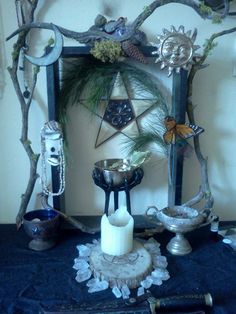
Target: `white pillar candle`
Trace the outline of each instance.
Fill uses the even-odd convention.
[[[129,253],[133,248],[133,236],[134,220],[132,216],[127,211],[126,207],[121,207],[114,212],[114,213],[107,217],[106,214],[103,215],[101,221],[101,250],[105,253],[111,255],[115,255],[117,256]]]

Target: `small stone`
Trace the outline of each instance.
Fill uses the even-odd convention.
[[[144,294],[145,292],[144,287],[142,286],[138,288],[137,292],[137,296],[140,296]]]
[[[91,277],[92,273],[90,269],[86,269],[81,271],[79,270],[77,273],[76,278],[75,278],[78,283],[79,281],[79,283],[87,280]]]
[[[74,263],[73,268],[77,270],[85,270],[85,269],[89,268],[89,265],[87,261],[83,259],[77,258],[75,260],[74,258]]]
[[[120,290],[117,286],[113,287],[112,290],[113,294],[117,297],[115,298],[119,298],[123,295],[122,294]]]
[[[39,218],[35,218],[31,220],[34,222],[38,222],[41,221]]]
[[[126,284],[122,286],[121,289],[123,299],[128,299],[131,292],[130,291],[130,290]]]
[[[141,286],[146,289],[150,288],[153,282],[152,277],[151,276],[147,276],[144,280],[141,281]]]
[[[91,293],[97,292],[105,290],[109,287],[109,283],[107,281],[103,280],[101,281],[94,282],[94,284],[89,286],[88,292]]]
[[[79,256],[82,257],[88,257],[90,255],[91,251],[91,249],[85,245],[77,245],[76,248],[77,248],[79,252]]]

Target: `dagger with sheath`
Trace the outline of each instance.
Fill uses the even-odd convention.
[[[213,300],[210,293],[202,294],[180,295],[173,296],[162,298],[154,298],[151,293],[148,292],[141,296],[124,300],[117,299],[111,302],[96,302],[96,304],[86,303],[78,303],[58,305],[51,307],[43,308],[41,313],[44,314],[110,314],[146,314],[165,313],[182,314],[180,313],[205,314],[205,309],[213,306]]]

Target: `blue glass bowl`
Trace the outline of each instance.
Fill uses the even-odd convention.
[[[28,236],[32,238],[29,244],[29,249],[40,251],[45,250],[51,248],[55,246],[57,237],[59,232],[60,220],[60,216],[57,212],[52,209],[37,209],[39,210],[34,210],[27,213],[23,216],[23,223],[24,229]]]

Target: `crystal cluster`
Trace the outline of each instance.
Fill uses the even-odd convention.
[[[151,256],[152,260],[153,269],[149,275],[145,279],[140,282],[140,286],[137,290],[137,296],[141,296],[145,293],[145,289],[149,289],[152,285],[156,285],[160,286],[164,281],[170,278],[168,270],[166,268],[168,264],[166,257],[161,255],[160,248],[160,244],[153,238],[151,238],[146,241],[139,240]],[[77,245],[77,248],[79,255],[78,257],[74,259],[74,263],[73,267],[77,272],[75,279],[80,283],[87,280],[86,284],[88,288],[88,292],[92,293],[104,290],[109,287],[109,283],[105,280],[100,280],[96,275],[92,273],[89,262],[89,258],[91,253],[92,248],[98,245],[99,241],[95,240],[94,239],[93,243],[88,243],[85,245]],[[129,288],[125,283],[121,288],[116,286],[111,289],[116,298],[128,299],[131,293]]]

